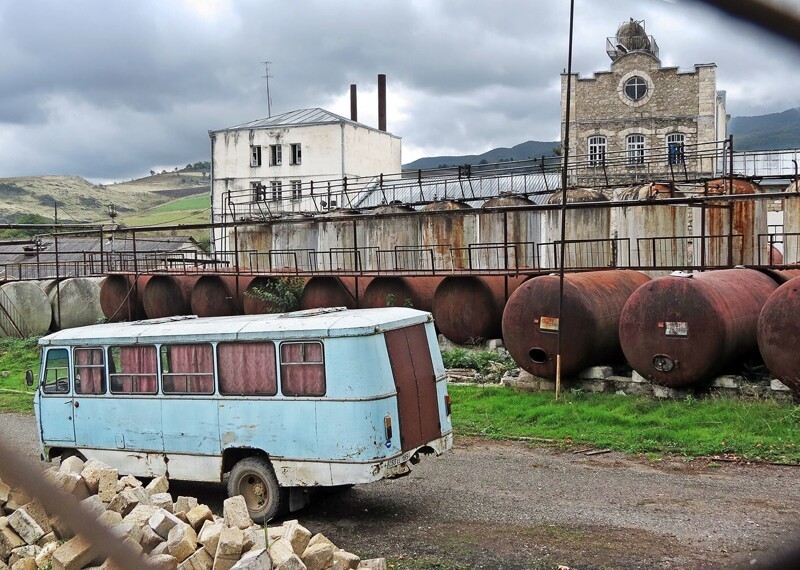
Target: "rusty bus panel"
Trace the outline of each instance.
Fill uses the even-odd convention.
[[[561,346],[561,376],[571,376],[592,365],[609,363],[620,357],[619,326],[621,310],[634,291],[650,279],[642,273],[628,270],[611,270],[606,271],[568,274],[564,276],[563,314],[559,318],[559,276],[551,275],[532,278],[521,285],[511,296],[503,312],[502,326],[504,343],[513,359],[524,369],[537,376],[551,378],[556,377],[556,360],[559,334],[563,335]]]
[[[770,294],[777,288],[777,282],[763,272],[747,269],[729,269],[701,273],[674,275],[656,279],[644,285],[633,294],[624,307],[620,321],[620,339],[626,359],[639,374],[661,385],[672,387],[682,387],[709,380],[732,363],[756,352],[756,327],[759,313]]]

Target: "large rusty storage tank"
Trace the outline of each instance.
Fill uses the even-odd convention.
[[[610,208],[587,207],[566,210],[566,241],[576,240],[581,243],[566,243],[565,268],[602,268],[615,264],[610,240]],[[540,267],[556,269],[560,266],[558,262],[560,250],[557,244],[561,239],[561,210],[549,210],[546,214],[546,220],[543,246],[540,250]],[[567,190],[567,203],[585,203],[608,202],[608,198],[601,192],[586,187]],[[548,200],[549,204],[562,204],[562,193],[559,191],[552,194]]]
[[[191,295],[192,289],[200,276],[182,275],[153,275],[145,287],[143,301],[145,313],[149,319],[191,314]]]
[[[437,329],[450,341],[457,344],[465,344],[486,339],[500,338],[502,334],[502,315],[507,299],[516,288],[524,281],[525,277],[483,276],[449,276],[442,281],[435,291],[433,302],[433,314]]]
[[[760,312],[757,327],[757,338],[759,351],[767,367],[773,375],[792,390],[795,396],[800,396],[800,324],[800,276],[781,284],[769,297]]]
[[[573,376],[589,366],[610,363],[621,356],[619,337],[619,321],[623,306],[636,289],[650,279],[642,273],[629,270],[604,271],[566,274],[564,280],[563,315],[558,317],[560,290],[559,276],[553,275],[532,278],[518,287],[511,296],[503,312],[502,326],[504,343],[513,359],[524,369],[537,376],[551,378],[556,377],[556,362],[559,332],[563,334],[561,345],[561,376]]]
[[[455,270],[469,268],[468,252],[466,248],[469,244],[478,242],[477,225],[477,217],[473,208],[465,203],[453,200],[442,200],[429,203],[421,209],[420,219],[420,246],[427,249],[419,255],[420,263],[416,266],[408,269],[418,269]]]
[[[688,206],[682,205],[658,204],[659,200],[684,197],[682,193],[677,191],[669,185],[652,183],[626,188],[621,188],[614,191],[613,197],[614,201],[638,203],[629,207],[614,208],[614,214],[617,236],[620,240],[617,249],[617,267],[682,267],[688,264]],[[662,272],[655,270],[644,270],[647,274],[653,277]]]
[[[34,281],[11,281],[0,286],[0,303],[4,309],[0,313],[0,334],[4,337],[19,337],[40,336],[46,334],[50,328],[52,316],[51,306],[46,293]]]
[[[364,291],[371,278],[358,278],[346,276],[341,277],[329,276],[317,276],[309,279],[303,290],[300,303],[303,310],[316,308],[344,306],[351,309],[358,308],[359,300],[363,297]]]
[[[705,217],[705,267],[728,267],[739,265],[767,264],[769,257],[769,245],[767,240],[759,237],[767,234],[767,222],[768,200],[742,200],[711,202],[704,208],[693,208],[692,230],[695,237],[693,241],[694,265],[701,265],[703,217]],[[716,179],[708,182],[708,196],[757,194],[762,192],[761,186],[753,182],[741,179]],[[732,204],[732,211],[728,206]]]
[[[253,280],[254,276],[220,275],[207,275],[199,277],[193,287],[191,293],[191,312],[199,317],[228,316],[242,314],[244,310],[244,292]]]
[[[681,273],[652,280],[634,293],[624,307],[620,321],[620,338],[624,354],[630,364],[639,374],[661,385],[672,387],[682,387],[709,380],[735,361],[743,359],[756,351],[756,327],[759,313],[770,294],[778,287],[776,281],[763,272],[747,269],[728,269],[701,273]]]
[[[783,200],[783,224],[784,230],[783,259],[785,263],[791,264],[800,262],[800,189],[797,182],[792,182],[785,190],[787,198]]]
[[[146,318],[143,301],[144,291],[151,277],[150,275],[135,275],[112,274],[107,276],[100,287],[100,304],[104,317],[112,322],[140,320]]]
[[[533,202],[522,196],[510,194],[501,194],[500,196],[489,199],[481,207],[478,219],[478,240],[482,247],[473,250],[472,268],[477,269],[504,269],[533,268],[537,266],[537,250],[541,237],[543,217],[541,211],[531,210],[517,211],[513,210],[493,211],[499,208],[520,208],[534,206]],[[492,247],[485,247],[491,243]]]
[[[360,303],[361,308],[377,308],[390,306],[409,307],[429,312],[432,310],[434,294],[438,285],[442,282],[443,277],[424,277],[379,276],[373,279],[365,289],[363,297]]]
[[[100,301],[100,294],[103,278],[80,277],[66,279],[49,287],[47,293],[51,304],[53,329],[59,330],[95,324],[104,317]]]

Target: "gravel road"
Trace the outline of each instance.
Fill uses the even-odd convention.
[[[293,515],[314,532],[321,532],[345,548],[365,557],[382,556],[395,559],[427,561],[429,568],[497,568],[512,569],[555,568],[559,563],[574,568],[716,568],[761,566],[776,553],[794,544],[800,524],[800,488],[797,468],[759,465],[717,464],[706,461],[665,460],[653,463],[616,453],[591,456],[528,446],[520,443],[456,437],[455,449],[441,458],[423,460],[408,477],[353,488],[349,491],[317,495],[308,508]],[[38,461],[33,416],[0,413],[3,443],[15,450],[15,456]],[[218,511],[224,498],[221,487],[173,482],[172,494],[192,494]]]

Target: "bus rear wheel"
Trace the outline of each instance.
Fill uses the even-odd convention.
[[[228,481],[228,495],[232,497],[238,495],[243,495],[250,515],[254,522],[263,523],[286,512],[288,505],[288,490],[280,487],[271,465],[268,460],[260,457],[248,457],[237,462],[231,470]]]

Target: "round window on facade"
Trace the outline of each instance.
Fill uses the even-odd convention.
[[[642,100],[647,95],[648,85],[645,79],[639,76],[632,76],[624,83],[624,92],[627,98],[635,102]]]

